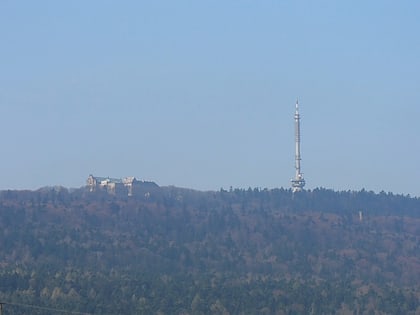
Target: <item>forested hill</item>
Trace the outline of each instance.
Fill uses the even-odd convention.
[[[131,197],[108,194],[104,192],[89,192],[85,189],[70,191],[64,188],[46,188],[36,191],[0,191],[0,302],[6,302],[3,314],[58,314],[52,310],[31,308],[23,304],[94,314],[334,314],[420,314],[420,199],[407,196],[361,191],[334,192],[323,188],[294,194],[284,189],[237,189],[203,192],[173,187],[156,187]]]

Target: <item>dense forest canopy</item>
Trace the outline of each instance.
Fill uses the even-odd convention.
[[[86,189],[45,188],[37,191],[0,191],[0,302],[5,302],[3,314],[57,314],[51,308],[91,314],[390,314],[418,314],[420,310],[420,199],[383,192],[378,194],[364,190],[337,192],[325,189],[315,189],[293,194],[290,189],[232,189],[206,193],[178,187],[146,187],[133,196],[113,195],[102,191],[90,192]],[[35,305],[44,309],[24,308],[22,304]]]

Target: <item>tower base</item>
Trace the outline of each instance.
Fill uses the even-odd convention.
[[[292,186],[292,190],[293,192],[297,192],[302,191],[304,186],[305,186],[305,181],[301,176],[300,178],[294,179],[291,180]]]

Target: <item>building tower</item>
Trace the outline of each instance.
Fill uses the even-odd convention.
[[[305,181],[301,172],[301,166],[300,143],[300,118],[298,104],[298,99],[296,102],[295,116],[294,114],[295,124],[295,178],[291,180],[292,186],[292,190],[293,192],[297,192],[302,191],[304,186],[305,186]]]

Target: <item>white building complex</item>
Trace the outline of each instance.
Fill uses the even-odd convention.
[[[99,189],[101,190],[105,190],[109,193],[114,194],[121,193],[125,193],[129,196],[133,195],[135,187],[145,182],[140,181],[133,177],[132,176],[119,179],[107,177],[96,177],[90,174],[87,180],[87,187],[91,193]]]

